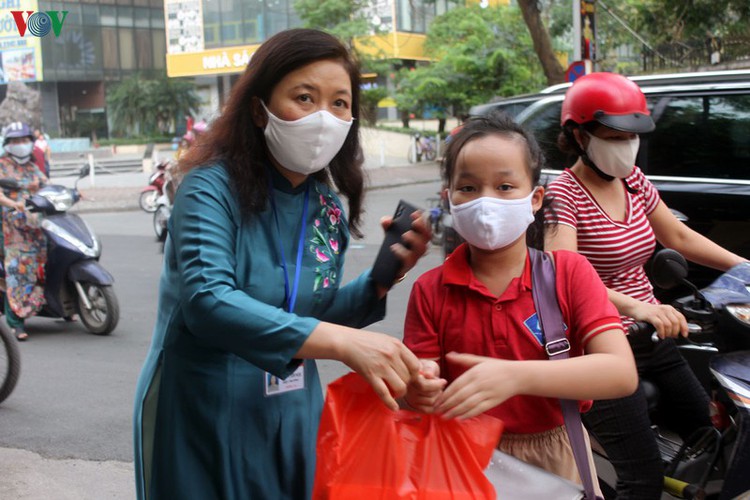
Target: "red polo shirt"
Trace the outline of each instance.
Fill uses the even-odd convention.
[[[467,353],[503,359],[520,360],[547,360],[531,291],[531,269],[528,253],[522,276],[513,279],[500,298],[494,295],[472,274],[468,259],[468,246],[464,244],[457,248],[444,264],[423,274],[416,282],[412,290],[406,316],[404,342],[419,358],[439,358],[441,374],[450,382],[460,375],[460,369],[446,364],[444,356],[449,352]],[[571,347],[571,356],[582,355],[587,342],[601,332],[614,329],[622,330],[618,313],[607,297],[607,292],[599,277],[586,258],[574,252],[556,250],[554,254],[557,274],[557,294]],[[558,399],[532,396],[515,396],[486,413],[504,420],[506,431],[512,433],[537,433],[563,425],[563,418]]]

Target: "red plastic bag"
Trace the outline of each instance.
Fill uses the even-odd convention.
[[[443,499],[496,499],[495,490],[483,473],[501,436],[503,425],[502,421],[485,415],[465,420],[445,420],[437,416],[402,410],[393,412],[382,403],[367,382],[354,372],[329,384],[317,439],[317,464],[313,500],[331,500],[350,499],[365,500],[386,499],[390,500]]]

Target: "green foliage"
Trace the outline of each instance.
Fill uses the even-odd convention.
[[[112,86],[107,93],[108,112],[113,124],[114,133],[118,135],[136,136],[141,134],[152,135],[156,133],[166,134],[174,132],[176,120],[179,116],[195,112],[201,102],[194,90],[194,86],[190,81],[167,78],[165,74],[155,79],[145,79],[138,75],[133,75]]]
[[[372,126],[376,123],[377,115],[377,106],[380,101],[381,100],[388,96],[388,90],[382,87],[374,87],[367,89],[363,89],[361,93],[361,99],[362,117],[366,125]]]
[[[436,59],[434,63],[411,70],[402,70],[399,74],[395,99],[400,109],[418,113],[427,108],[436,109],[438,119],[443,116],[451,108],[455,117],[466,113],[471,106],[484,102],[496,96],[508,96],[535,90],[545,85],[544,78],[528,32],[519,10],[514,7],[481,8],[477,6],[455,8],[436,18],[428,30],[425,46],[426,53]]]

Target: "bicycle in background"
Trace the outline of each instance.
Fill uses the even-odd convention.
[[[434,161],[437,155],[437,150],[435,138],[431,136],[425,135],[424,136],[418,132],[412,136],[407,156],[409,163],[420,162],[423,158],[429,161]]]

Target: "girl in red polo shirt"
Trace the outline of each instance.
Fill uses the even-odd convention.
[[[468,418],[484,412],[504,420],[505,430],[499,449],[573,481],[581,483],[564,427],[559,398],[582,400],[622,397],[635,391],[637,380],[633,359],[614,306],[608,301],[606,289],[587,259],[571,251],[553,252],[557,277],[557,295],[571,348],[571,359],[549,362],[531,292],[531,273],[526,236],[539,242],[544,189],[539,183],[544,158],[534,138],[503,113],[469,120],[448,145],[442,173],[447,188],[455,230],[466,240],[441,266],[422,275],[413,286],[406,317],[404,342],[423,362],[424,377],[410,385],[404,400],[407,405],[424,412],[437,412],[448,418]],[[447,389],[435,381],[441,377],[448,381]]]

